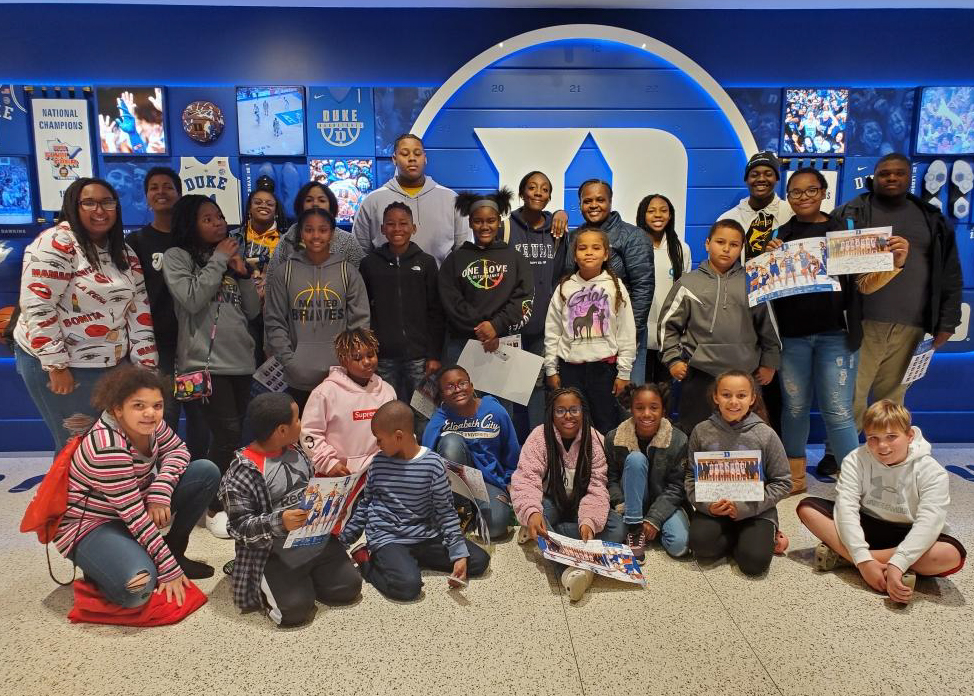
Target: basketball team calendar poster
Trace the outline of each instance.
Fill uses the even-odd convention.
[[[92,154],[87,101],[83,99],[58,99],[36,98],[31,101],[31,106],[41,209],[45,211],[60,211],[64,192],[77,178],[93,176]]]
[[[773,250],[748,259],[745,263],[748,299],[749,306],[754,306],[761,302],[794,295],[818,292],[837,292],[842,290],[839,282],[827,274],[827,245],[825,237],[814,237],[785,243]]]
[[[892,234],[892,227],[881,227],[827,232],[828,254],[827,266],[829,275],[854,274],[881,271],[891,271],[894,267],[893,254],[888,249],[889,240]]]
[[[311,478],[298,508],[308,510],[309,514],[303,526],[289,533],[283,545],[286,548],[314,545],[324,542],[331,533],[342,528],[351,510],[352,504],[364,486],[367,467],[348,476],[340,477],[319,477]]]
[[[630,583],[646,586],[646,580],[630,547],[622,544],[597,540],[582,541],[548,531],[544,536],[538,536],[537,543],[543,557],[560,564],[590,571],[603,576]]]
[[[698,502],[715,502],[722,499],[734,501],[764,501],[764,474],[761,450],[744,450],[742,451],[718,451],[694,453],[694,465],[695,497]]]

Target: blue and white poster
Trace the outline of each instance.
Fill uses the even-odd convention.
[[[241,155],[271,155],[296,156],[305,154],[304,129],[304,89],[297,86],[262,86],[258,87],[238,87],[236,91],[239,149]]]
[[[29,131],[25,92],[21,85],[3,84],[0,87],[0,154],[17,154],[28,155],[31,151],[29,137]]]
[[[93,176],[92,153],[87,101],[83,99],[58,99],[39,98],[31,100],[37,170],[40,194],[40,208],[45,211],[57,211],[61,208],[64,191],[78,178]]]
[[[0,225],[20,225],[32,223],[33,211],[28,162],[27,157],[13,156],[0,156]]]
[[[114,187],[119,197],[119,211],[125,229],[139,228],[152,222],[153,214],[145,197],[144,182],[146,174],[152,167],[159,166],[172,167],[172,159],[152,160],[141,159],[134,161],[107,157],[103,162],[101,168],[102,177]]]
[[[375,152],[375,122],[371,89],[364,87],[345,87],[341,88],[314,86],[309,88],[308,107],[308,155],[315,156],[346,157],[351,155],[362,156],[373,156]]]
[[[245,204],[250,194],[256,187],[257,180],[262,176],[267,176],[274,181],[274,194],[281,203],[286,217],[294,218],[294,203],[295,197],[300,187],[310,180],[308,166],[304,161],[292,162],[249,161],[242,164],[241,169],[242,200]]]
[[[391,156],[395,139],[401,134],[409,132],[417,118],[436,90],[432,87],[376,87],[373,91],[375,118],[375,151],[378,156]]]
[[[846,128],[847,152],[852,155],[871,156],[881,156],[893,152],[910,153],[911,137],[915,92],[913,88],[870,88],[849,89],[849,115]]]

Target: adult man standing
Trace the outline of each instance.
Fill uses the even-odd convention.
[[[384,209],[392,202],[399,201],[410,207],[417,232],[411,238],[422,250],[433,256],[439,267],[450,252],[472,238],[468,223],[455,208],[456,192],[438,184],[425,173],[427,161],[422,141],[417,135],[405,134],[395,140],[393,158],[396,168],[396,176],[368,195],[363,201],[354,219],[352,232],[366,254],[385,243],[382,227]]]
[[[934,335],[934,347],[939,348],[952,336],[961,319],[962,278],[954,231],[940,211],[908,192],[911,180],[911,161],[901,153],[891,153],[880,159],[865,193],[841,207],[835,214],[856,229],[892,226],[893,234],[909,240],[909,251],[904,267],[884,288],[863,297],[863,341],[860,349],[854,401],[854,413],[857,427],[861,430],[871,391],[874,400],[887,399],[902,404],[908,386],[901,383],[914,351],[926,332]]]

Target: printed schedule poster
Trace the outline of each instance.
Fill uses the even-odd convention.
[[[85,99],[52,99],[38,98],[31,101],[40,203],[43,211],[60,211],[64,192],[77,178],[93,176],[90,129],[87,105]]]
[[[761,450],[734,451],[694,452],[694,461],[695,497],[698,502],[715,502],[721,499],[736,501],[764,501],[764,474]]]

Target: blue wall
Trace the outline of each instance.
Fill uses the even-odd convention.
[[[744,113],[761,146],[780,135],[780,88],[788,86],[904,86],[974,83],[974,69],[960,59],[974,27],[974,11],[742,11],[378,10],[9,5],[3,7],[3,84],[143,84],[188,85],[278,84],[375,85],[376,154],[385,154],[389,132],[405,131],[432,90],[380,90],[379,85],[415,85],[435,88],[465,62],[492,44],[531,29],[567,23],[613,24],[647,34],[682,51],[728,88]],[[615,117],[615,125],[641,125],[648,120],[677,134],[687,147],[690,163],[686,236],[698,261],[705,226],[743,195],[739,173],[743,159],[721,114],[704,104],[684,76],[643,53],[617,51],[601,56],[552,48],[508,57],[470,82],[442,111],[428,134],[432,175],[453,188],[486,188],[496,183],[496,173],[469,130],[477,111],[491,111],[491,126],[519,122],[518,111],[550,107],[550,95],[535,93],[537,72],[571,74],[587,86],[575,109],[599,109],[602,126]],[[968,353],[937,355],[930,376],[911,390],[908,401],[925,430],[935,440],[969,439],[965,427],[974,411],[974,398],[950,386],[974,381],[974,363]],[[46,448],[47,433],[34,412],[10,359],[0,359],[0,393],[14,396],[0,401],[0,451]],[[611,176],[605,162],[589,138],[566,173],[568,190],[588,176]],[[652,103],[625,88],[628,81],[647,69],[673,83]],[[549,113],[548,126],[588,126],[583,115],[567,110]],[[974,245],[967,226],[959,229],[966,263]],[[11,304],[6,278],[0,278],[0,306]],[[129,35],[143,29],[145,41],[119,40],[119,26]],[[388,159],[377,162],[379,183],[390,176]],[[510,85],[503,95],[488,94],[486,86],[500,82]],[[174,143],[176,101],[170,101],[170,142]],[[50,37],[73,37],[68,51]],[[969,344],[953,342],[951,351],[967,351]],[[226,133],[221,148],[236,140],[236,133]],[[382,118],[397,124],[380,129]]]

